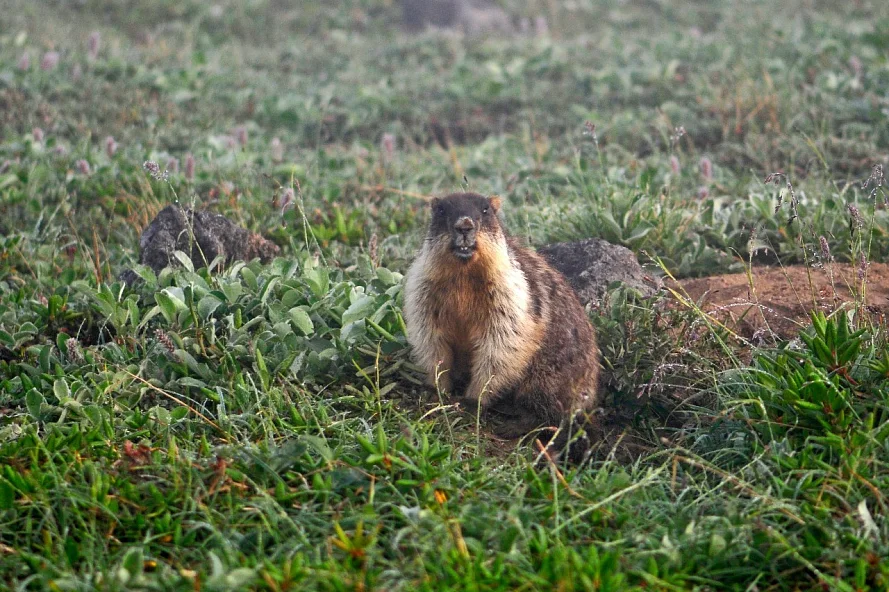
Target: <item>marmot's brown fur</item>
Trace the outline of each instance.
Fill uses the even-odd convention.
[[[580,411],[588,411],[598,405],[597,389],[599,357],[594,331],[580,302],[567,281],[538,254],[507,234],[497,215],[501,199],[470,193],[459,193],[431,201],[432,219],[423,246],[407,273],[404,294],[404,315],[414,359],[427,372],[429,383],[462,396],[469,407],[495,408],[521,418],[528,429],[541,425],[556,425]]]

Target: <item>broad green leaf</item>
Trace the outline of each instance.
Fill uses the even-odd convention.
[[[304,273],[305,278],[315,296],[320,299],[328,292],[330,285],[328,270],[320,266],[311,268],[307,268]]]
[[[201,380],[196,379],[192,377],[182,377],[176,380],[177,384],[179,384],[183,386],[199,388],[205,388],[208,386],[206,382]]]
[[[58,348],[61,353],[66,354],[67,352],[66,342],[73,337],[65,333],[59,333],[56,338],[56,343]],[[2,338],[0,338],[0,341],[2,341]]]
[[[250,268],[245,266],[241,270],[240,274],[244,281],[244,283],[248,288],[254,292],[258,291],[258,284],[256,276],[254,272]]]
[[[8,347],[14,347],[16,341],[15,341],[14,337],[5,331],[0,330],[0,343],[2,343]]]
[[[102,408],[97,405],[88,405],[83,408],[83,413],[90,421],[94,427],[100,427],[104,424],[105,413]]]
[[[244,289],[242,285],[239,282],[227,280],[220,285],[221,289],[225,296],[226,301],[229,303],[233,303],[237,301],[243,293]]]
[[[26,396],[26,406],[31,416],[37,420],[41,420],[41,413],[42,407],[45,402],[45,398],[40,392],[35,389],[31,389]]]
[[[376,275],[385,285],[390,286],[399,282],[402,276],[383,267],[376,268]]]
[[[155,300],[160,307],[161,311],[165,318],[170,324],[174,323],[179,312],[187,309],[183,292],[181,288],[175,287],[170,287],[155,293]]]
[[[175,352],[176,356],[185,363],[188,368],[196,373],[205,380],[211,380],[213,375],[206,363],[200,363],[187,351],[180,349],[176,349]]]
[[[291,308],[304,299],[304,295],[302,291],[294,288],[289,288],[283,295],[280,302],[283,307],[289,309]]]
[[[267,302],[269,297],[274,293],[274,287],[280,282],[280,277],[273,277],[267,281],[263,287],[260,299],[263,304]]]
[[[179,250],[175,250],[173,253],[174,258],[181,264],[184,269],[190,272],[194,272],[194,265],[189,256],[185,253]],[[202,267],[205,265],[199,265]]]
[[[207,320],[222,303],[219,299],[212,295],[206,295],[198,301],[197,309],[198,313],[202,320]]]
[[[62,403],[71,398],[71,395],[69,387],[67,383],[64,379],[60,378],[54,381],[53,390],[55,395],[58,400]]]
[[[289,310],[290,317],[295,327],[301,331],[303,335],[309,335],[313,333],[314,329],[314,325],[308,313],[302,307],[296,307]]]
[[[46,373],[49,373],[51,370],[51,360],[50,358],[52,349],[50,345],[46,345],[40,349],[40,353],[38,358],[41,370]]]
[[[374,305],[374,300],[371,296],[365,295],[359,295],[352,303],[347,310],[343,313],[341,321],[343,325],[363,319],[367,317],[372,313]]]

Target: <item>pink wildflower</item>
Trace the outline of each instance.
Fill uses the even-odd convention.
[[[185,178],[190,181],[194,179],[195,173],[195,160],[192,154],[188,153],[185,158],[184,173]]]
[[[241,125],[236,127],[233,131],[233,134],[239,145],[243,147],[248,143],[248,135],[247,130],[245,126]]]
[[[272,138],[270,149],[271,147],[271,154],[273,162],[279,162],[283,161],[283,146],[281,141],[278,137]]]
[[[677,156],[673,155],[670,158],[670,167],[673,175],[678,176],[681,174],[681,167],[680,162]]]
[[[705,157],[700,160],[699,164],[702,177],[706,181],[711,181],[713,173],[712,164],[709,158]]]
[[[98,56],[100,46],[101,38],[101,34],[97,31],[93,31],[90,35],[88,41],[88,55],[91,60],[95,60]]]
[[[381,143],[383,161],[387,163],[391,162],[394,158],[395,153],[396,141],[395,134],[387,133],[383,135]]]
[[[46,53],[45,53],[41,61],[40,68],[45,71],[47,71],[55,69],[59,63],[60,55],[57,51],[51,51]]]

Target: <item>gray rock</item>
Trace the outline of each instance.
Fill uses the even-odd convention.
[[[401,0],[403,23],[406,29],[416,32],[432,27],[461,30],[467,35],[474,36],[495,33],[507,33],[513,31],[511,20],[501,7],[488,0]]]
[[[144,230],[140,239],[140,257],[139,262],[151,268],[157,273],[169,266],[175,265],[177,260],[173,255],[174,251],[182,251],[188,255],[196,269],[208,266],[218,256],[222,256],[226,264],[238,260],[249,261],[257,257],[265,263],[278,253],[279,247],[261,236],[237,225],[221,215],[205,211],[195,211],[171,205],[163,209]],[[128,270],[119,275],[129,285],[139,276]]]
[[[456,27],[462,4],[462,0],[401,0],[403,25],[410,31],[421,31],[428,26],[445,27]]]
[[[460,26],[466,35],[473,36],[481,36],[495,34],[505,34],[513,31],[513,26],[509,17],[498,5],[476,2],[465,2],[460,17]]]
[[[552,266],[565,275],[584,305],[600,301],[606,293],[607,285],[619,280],[629,287],[637,290],[644,296],[652,296],[661,288],[660,278],[652,277],[648,281],[634,253],[626,248],[595,237],[581,241],[568,243],[557,243],[539,248],[538,252],[545,257]]]

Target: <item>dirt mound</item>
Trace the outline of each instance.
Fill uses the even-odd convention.
[[[829,313],[841,306],[854,304],[861,287],[857,268],[847,264],[834,264],[829,267],[817,268],[798,266],[760,268],[754,267],[750,278],[745,274],[731,274],[667,282],[667,286],[688,297],[735,332],[747,338],[760,334],[773,332],[781,338],[791,338],[808,324],[810,311],[819,309]],[[867,312],[883,322],[889,310],[889,264],[871,263],[868,270],[864,296]]]
[[[195,269],[209,266],[218,256],[222,256],[228,264],[236,260],[248,261],[258,257],[264,262],[270,261],[279,251],[279,247],[261,236],[238,225],[222,215],[206,211],[195,211],[175,205],[169,205],[159,212],[149,225],[144,229],[140,238],[140,255],[139,262],[150,267],[157,273],[169,266],[176,265],[175,251],[181,251],[188,255]],[[119,277],[131,286],[139,278],[133,270],[124,270]]]

